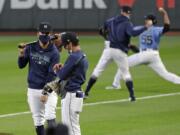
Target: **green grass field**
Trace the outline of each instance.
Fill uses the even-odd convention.
[[[157,75],[149,68],[145,66],[131,67],[131,72],[134,80],[136,97],[142,97],[159,95],[171,93],[178,93],[171,96],[169,96],[138,100],[134,103],[130,103],[129,101],[95,105],[89,106],[85,106],[80,119],[82,135],[180,135],[180,95],[178,94],[180,91],[180,86],[171,83],[164,80]],[[2,115],[7,114],[29,111],[26,99],[26,82],[27,68],[23,70],[18,69],[17,64],[17,59],[18,55],[17,44],[21,42],[28,42],[36,39],[36,36],[1,36],[0,39],[0,108],[0,133],[9,133],[15,135],[35,135],[31,114],[25,114],[14,116],[1,117]],[[105,90],[105,86],[111,85],[115,73],[117,68],[113,62],[107,68],[100,77],[97,83],[93,88],[89,99],[84,102],[87,103],[91,103],[105,101],[127,99],[128,97],[128,93],[123,81],[121,90]],[[180,75],[180,38],[177,36],[166,36],[162,38],[160,50],[161,57],[168,70],[179,75]],[[89,68],[87,78],[88,79],[100,56],[103,49],[103,40],[98,36],[81,36],[80,39],[82,48],[87,55],[89,62]],[[66,52],[62,52],[62,63],[67,56]],[[57,113],[57,121],[60,121],[60,111],[58,108]],[[137,44],[137,39],[135,37],[131,42]],[[85,88],[86,83],[83,87]]]

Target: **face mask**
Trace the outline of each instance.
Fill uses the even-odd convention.
[[[42,45],[46,45],[50,40],[50,36],[46,35],[39,35],[39,40],[44,44]]]

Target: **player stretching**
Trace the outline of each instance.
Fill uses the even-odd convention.
[[[121,10],[121,15],[112,18],[106,21],[103,30],[106,35],[107,32],[107,40],[109,40],[104,42],[107,44],[109,43],[109,47],[105,48],[101,57],[97,65],[92,74],[87,86],[85,93],[86,97],[87,97],[91,88],[96,81],[97,79],[105,68],[112,60],[116,62],[118,68],[121,72],[124,80],[125,80],[127,88],[128,88],[129,92],[130,101],[135,101],[134,91],[132,79],[129,70],[128,62],[127,57],[127,53],[129,48],[128,45],[130,41],[130,37],[133,36],[137,36],[147,29],[146,27],[143,27],[137,30],[135,30],[130,21],[131,9],[131,8],[127,6],[123,6]]]
[[[160,56],[159,55],[159,50],[158,52],[159,47],[160,37],[170,29],[170,21],[167,13],[163,8],[159,8],[159,13],[160,11],[163,15],[164,19],[164,25],[163,27],[159,27],[155,26],[157,23],[156,17],[155,16],[150,14],[150,15],[145,16],[145,23],[147,23],[147,21],[152,21],[152,24],[147,27],[149,27],[148,30],[142,33],[139,38],[140,50],[140,52],[129,57],[128,56],[129,65],[130,67],[142,64],[146,64],[151,68],[159,75],[165,79],[176,84],[180,84],[180,77],[172,73],[168,72],[161,60]],[[113,86],[112,89],[117,88],[115,87],[120,87],[121,73],[119,69],[118,70],[115,76],[112,86]]]
[[[37,135],[45,135],[44,126],[45,119],[47,120],[48,124],[48,126],[54,126],[55,124],[57,99],[57,95],[54,92],[50,94],[48,100],[46,104],[43,104],[40,100],[41,93],[43,88],[46,83],[51,81],[54,79],[55,75],[53,70],[53,66],[58,63],[59,63],[59,53],[56,47],[52,44],[51,45],[50,37],[50,33],[52,29],[49,23],[45,22],[44,22],[39,25],[38,32],[39,40],[29,44],[25,45],[19,49],[19,51],[18,64],[19,68],[23,68],[28,64],[29,68],[28,77],[28,90],[27,94],[28,98],[28,104],[29,104],[33,119],[36,130]]]

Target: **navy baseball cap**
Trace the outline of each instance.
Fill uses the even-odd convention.
[[[132,12],[132,8],[129,6],[122,6],[121,9],[121,11],[126,13],[131,14]]]
[[[52,31],[52,28],[49,22],[42,22],[39,24],[38,31],[44,33],[48,33]]]
[[[77,35],[75,34],[77,33],[71,32],[65,32],[61,34],[61,39],[62,45],[66,46],[68,44],[71,42],[75,45],[77,45],[79,43],[79,39]]]
[[[145,16],[144,15],[145,20],[152,20],[152,21],[154,25],[157,24],[157,19],[155,15],[153,14],[149,14]]]

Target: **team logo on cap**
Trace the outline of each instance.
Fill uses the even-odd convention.
[[[49,26],[45,25],[44,24],[44,28],[47,28]]]

